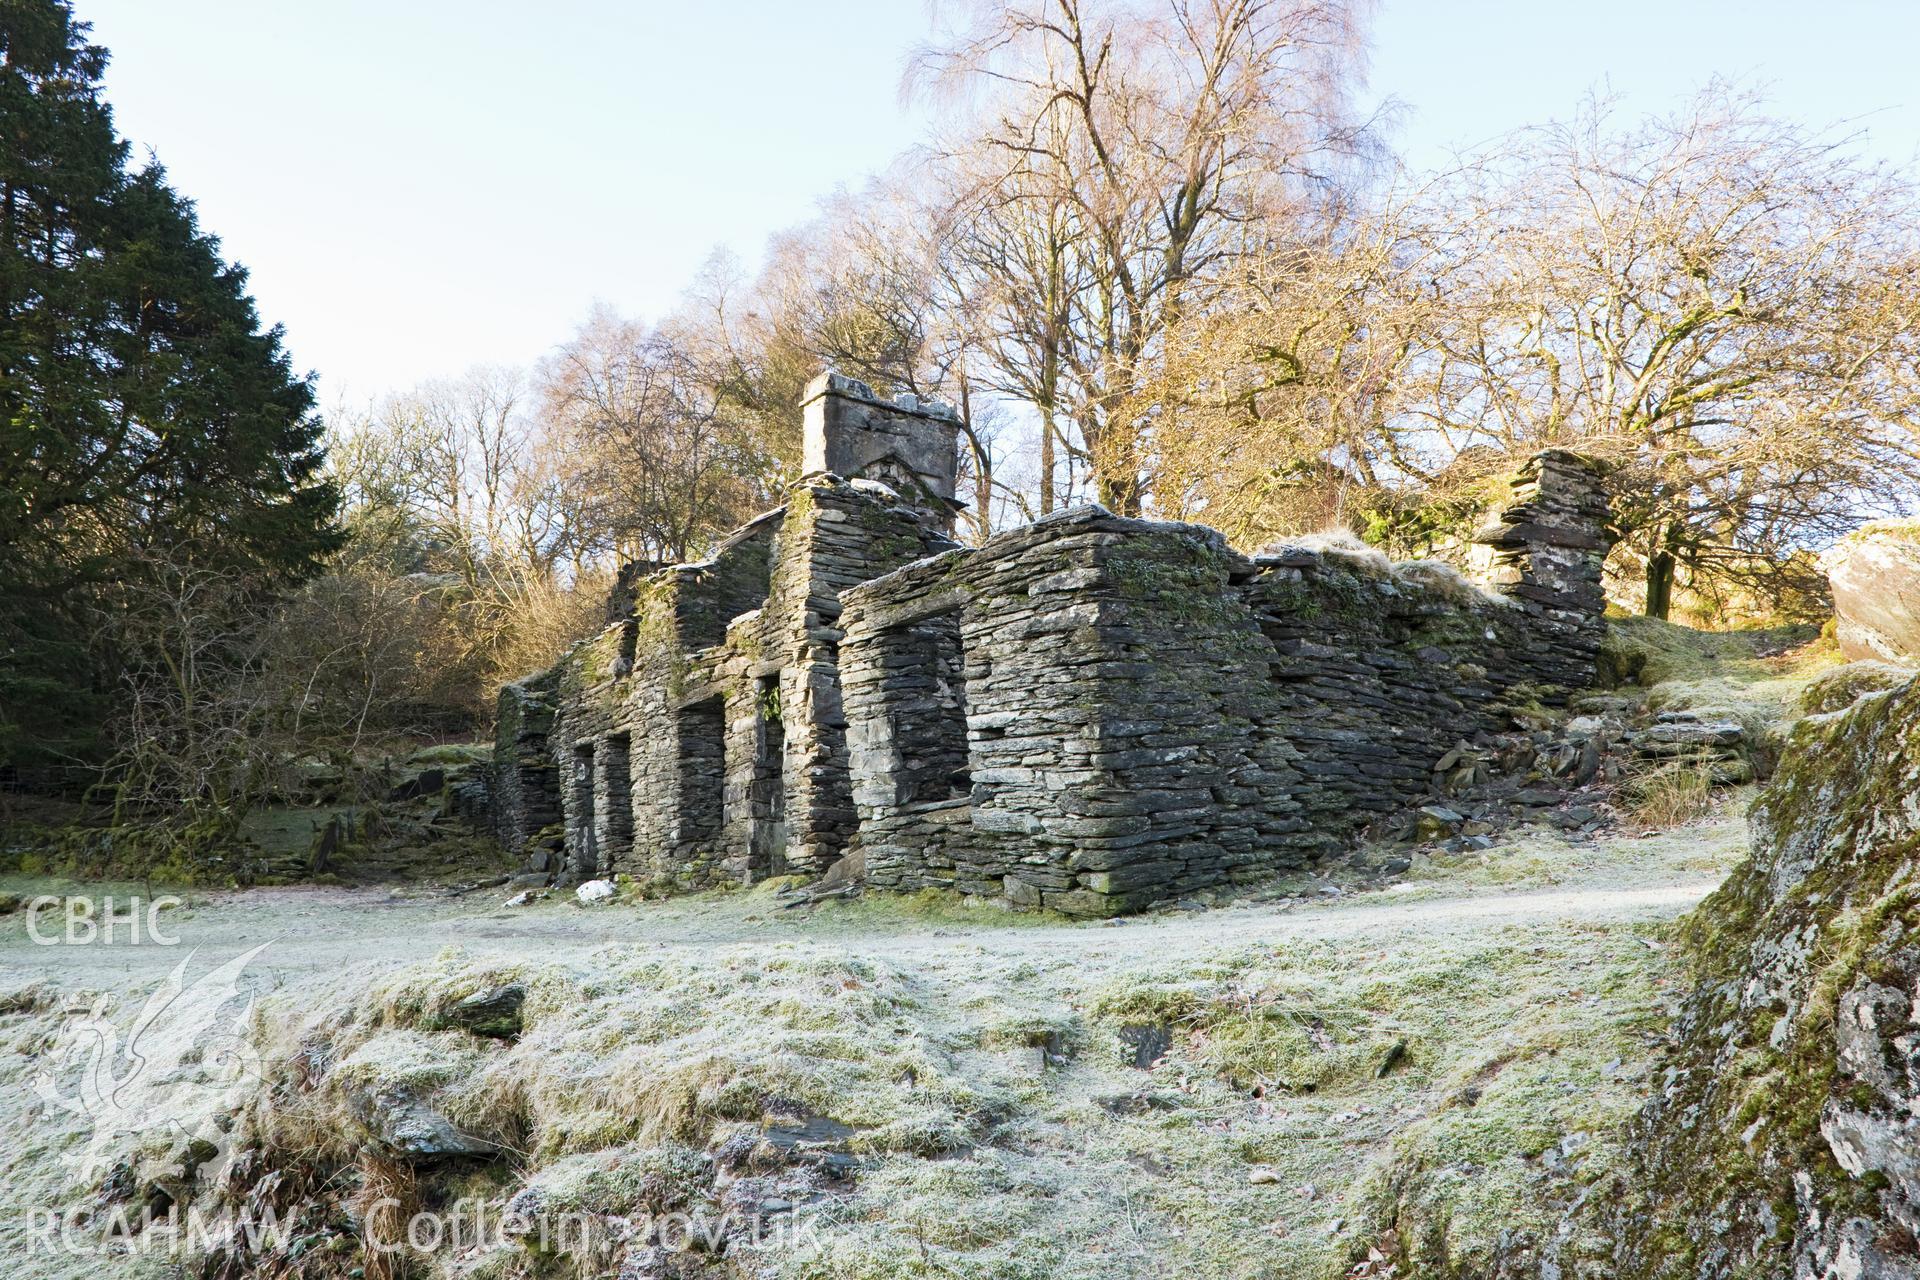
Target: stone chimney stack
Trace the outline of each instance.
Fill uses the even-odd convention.
[[[956,503],[958,413],[940,402],[923,402],[905,392],[891,401],[883,400],[864,383],[828,370],[809,382],[803,397],[803,473],[829,472],[849,479],[862,478],[884,483],[898,491],[903,500],[934,515],[943,526],[950,527]]]
[[[1605,599],[1602,576],[1604,560],[1613,543],[1610,502],[1601,469],[1594,461],[1567,450],[1549,449],[1530,457],[1512,481],[1513,497],[1475,533],[1477,577],[1534,617],[1543,637],[1555,645],[1564,664],[1555,681],[1569,690],[1587,687],[1593,681],[1596,657],[1604,632]]]

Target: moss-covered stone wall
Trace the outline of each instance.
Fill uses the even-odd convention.
[[[1510,725],[1513,710],[1566,693],[1550,681],[1580,671],[1521,602],[1480,589],[1443,565],[1394,565],[1371,553],[1284,546],[1248,560],[1203,527],[1122,519],[1097,508],[1079,508],[846,591],[840,659],[860,827],[855,841],[871,883],[891,888],[948,887],[1078,914],[1116,914],[1243,878],[1295,867],[1341,848],[1357,826],[1429,794],[1433,766],[1461,737]],[[969,787],[933,797],[919,783],[930,726],[964,707]],[[950,618],[961,650],[959,698],[929,661],[928,627]]]
[[[545,673],[503,693],[501,770],[503,835],[524,844],[545,814],[564,818],[564,873],[577,879],[624,871],[668,889],[826,871],[848,852],[879,887],[942,886],[1085,915],[1128,911],[1335,852],[1366,820],[1425,795],[1433,765],[1461,735],[1503,726],[1510,711],[1591,680],[1607,502],[1596,471],[1570,454],[1541,455],[1515,480],[1515,503],[1484,538],[1497,596],[1438,566],[1393,565],[1370,553],[1283,546],[1249,560],[1203,527],[1119,518],[1095,506],[1070,509],[964,550],[950,539],[952,418],[938,407],[880,401],[859,383],[826,378],[808,421],[860,475],[809,474],[790,489],[786,505],[742,527],[705,560],[623,579],[620,618]]]
[[[1549,683],[1562,664],[1527,613],[1506,597],[1485,592],[1436,563],[1402,561],[1289,545],[1262,553],[1243,594],[1272,650],[1269,673],[1282,707],[1278,717],[1305,779],[1297,797],[1319,833],[1334,843],[1376,816],[1421,800],[1431,792],[1433,766],[1456,742],[1511,726],[1512,712],[1536,700],[1564,697],[1565,688]]]

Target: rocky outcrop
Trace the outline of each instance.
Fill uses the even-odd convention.
[[[1920,526],[1910,522],[1883,522],[1869,525],[1843,540],[1821,557],[1820,566],[1826,572],[1834,600],[1837,641],[1849,660],[1920,661]]]
[[[429,1102],[404,1090],[368,1088],[348,1093],[347,1101],[354,1117],[363,1124],[380,1148],[402,1159],[422,1162],[457,1157],[493,1155],[500,1150],[497,1144],[463,1131]]]
[[[1920,1277],[1920,901],[1920,682],[1910,682],[1798,723],[1774,780],[1752,810],[1753,855],[1684,925],[1697,985],[1681,1012],[1673,1056],[1637,1135],[1640,1168],[1620,1189],[1615,1230],[1621,1252],[1607,1276],[1732,1280],[1736,1277]]]
[[[1845,709],[1866,694],[1892,689],[1914,678],[1913,668],[1869,660],[1849,663],[1825,672],[1807,685],[1800,696],[1800,710],[1807,714],[1821,714]]]

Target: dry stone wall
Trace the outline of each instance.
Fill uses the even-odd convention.
[[[1434,562],[1385,563],[1378,557],[1284,545],[1255,558],[1257,572],[1243,593],[1273,651],[1271,678],[1281,694],[1286,735],[1298,752],[1305,783],[1296,794],[1319,832],[1335,841],[1382,813],[1416,803],[1430,792],[1435,762],[1462,739],[1511,727],[1512,713],[1533,702],[1556,703],[1592,682],[1598,631],[1598,557],[1578,569],[1593,576],[1594,634],[1572,633],[1563,616],[1550,625],[1522,599],[1484,589]],[[1526,558],[1524,545],[1509,563],[1529,570],[1516,584],[1538,589],[1540,574]],[[1588,598],[1587,587],[1568,582],[1560,597]]]
[[[857,820],[850,795],[837,654],[841,592],[873,576],[951,547],[954,419],[932,407],[881,401],[861,384],[832,375],[816,382],[806,408],[809,434],[861,437],[832,451],[894,481],[822,473],[803,476],[784,506],[758,518],[725,540],[708,559],[622,579],[623,616],[547,672],[504,690],[496,759],[523,762],[498,769],[498,784],[512,796],[498,828],[516,848],[543,829],[532,818],[564,816],[566,857],[554,868],[573,880],[622,872],[669,887],[693,887],[787,873],[818,874],[844,852]]]
[[[1247,872],[1304,863],[1315,839],[1294,795],[1300,781],[1293,750],[1277,731],[1281,705],[1266,674],[1270,650],[1232,586],[1251,569],[1210,529],[1123,519],[1086,506],[888,576],[847,593],[842,661],[860,828],[856,839],[870,883],[886,887],[942,886],[1085,914],[1122,912]],[[933,797],[917,786],[927,745],[963,730],[969,746],[964,785]],[[919,638],[937,621],[957,637],[964,691],[954,698]]]
[[[1512,498],[1472,539],[1480,551],[1474,576],[1514,603],[1528,617],[1527,661],[1542,684],[1577,689],[1591,682],[1604,630],[1605,600],[1601,566],[1616,537],[1604,481],[1595,463],[1566,450],[1548,449],[1527,460],[1512,481]]]
[[[1079,508],[848,591],[841,653],[861,849],[870,883],[886,887],[948,887],[1084,915],[1124,912],[1240,878],[1297,866],[1339,849],[1359,825],[1427,795],[1434,765],[1461,736],[1507,727],[1513,705],[1558,698],[1591,682],[1593,647],[1571,629],[1571,602],[1598,598],[1599,556],[1564,556],[1573,531],[1527,521],[1502,549],[1513,580],[1538,600],[1490,593],[1436,564],[1391,565],[1376,554],[1286,545],[1247,560],[1204,527],[1120,519],[1098,508]],[[968,789],[929,798],[917,784],[935,725],[963,716],[969,743]],[[922,638],[936,619],[958,634],[963,695],[952,700]],[[1596,478],[1583,467],[1582,495],[1552,494],[1566,510],[1591,510]],[[1549,624],[1534,602],[1560,611]],[[1539,504],[1537,479],[1522,492]]]
[[[536,869],[545,872],[558,844],[548,834],[562,822],[557,771],[549,747],[559,670],[552,668],[503,687],[498,700],[491,809],[497,835],[508,849],[528,851],[541,862]]]
[[[781,507],[743,528],[700,564],[672,566],[623,584],[633,602],[620,619],[548,672],[503,691],[500,746],[501,834],[518,844],[564,814],[567,876],[625,873],[673,888],[854,868],[882,888],[945,887],[1083,915],[1120,913],[1331,854],[1371,818],[1424,797],[1436,762],[1461,735],[1504,727],[1512,708],[1590,684],[1599,639],[1608,505],[1598,473],[1571,453],[1540,454],[1516,479],[1513,502],[1478,535],[1490,592],[1435,564],[1390,565],[1376,554],[1287,545],[1248,559],[1206,527],[1121,518],[1098,507],[1076,507],[966,549],[951,541],[956,424],[949,411],[911,401],[884,402],[858,383],[829,374],[812,385],[806,407],[808,472]]]

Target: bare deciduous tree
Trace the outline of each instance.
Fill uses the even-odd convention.
[[[583,470],[582,481],[599,505],[599,519],[623,559],[683,561],[748,513],[756,494],[744,477],[760,467],[753,440],[728,421],[721,392],[690,350],[668,330],[652,329],[597,310],[579,332],[541,367],[541,412]]]
[[[1170,325],[1157,381],[1142,379],[1135,415],[1155,420],[1150,449],[1158,502],[1167,512],[1205,516],[1245,543],[1331,518],[1355,525],[1367,512],[1420,529],[1469,510],[1491,475],[1548,444],[1577,448],[1610,464],[1623,548],[1613,561],[1652,614],[1666,615],[1677,579],[1713,595],[1736,581],[1779,600],[1812,578],[1805,550],[1904,500],[1920,476],[1911,423],[1920,357],[1920,239],[1914,235],[1916,192],[1906,175],[1860,162],[1844,140],[1769,120],[1753,99],[1714,86],[1677,116],[1624,127],[1597,103],[1568,123],[1524,131],[1422,185],[1401,184],[1336,213],[1311,234],[1297,221],[1218,275],[1207,298]]]
[[[1169,331],[1160,380],[1143,384],[1142,397],[1160,417],[1152,442],[1157,505],[1169,515],[1206,519],[1243,545],[1258,545],[1277,534],[1351,522],[1355,510],[1394,479],[1409,474],[1400,439],[1413,372],[1431,355],[1434,315],[1445,304],[1434,281],[1448,269],[1444,240],[1415,237],[1412,212],[1421,191],[1386,191],[1367,209],[1338,209],[1316,228],[1295,224],[1291,235],[1237,261],[1221,278],[1207,307],[1190,309]]]
[[[1367,128],[1353,119],[1345,99],[1360,67],[1361,0],[1182,0],[1153,4],[1090,0],[983,1],[970,7],[959,35],[919,58],[919,79],[972,108],[961,149],[998,151],[1015,200],[979,203],[982,235],[999,238],[995,222],[1017,230],[1004,253],[974,256],[1009,282],[1009,301],[1046,332],[1018,343],[1029,367],[1008,380],[1033,382],[1050,397],[1071,386],[1074,400],[1062,409],[1108,506],[1139,511],[1151,486],[1150,453],[1142,444],[1154,426],[1138,392],[1164,354],[1164,335],[1223,268],[1263,240],[1263,228],[1287,216],[1336,165],[1366,142]]]
[[[1584,449],[1616,466],[1616,508],[1628,551],[1645,569],[1647,613],[1667,615],[1677,571],[1739,573],[1794,563],[1793,548],[1825,541],[1911,489],[1920,472],[1910,426],[1920,350],[1920,258],[1914,189],[1906,176],[1858,161],[1844,140],[1765,117],[1754,101],[1715,85],[1678,116],[1618,129],[1602,103],[1567,123],[1526,131],[1443,193],[1448,214],[1483,229],[1450,271],[1431,358],[1420,365],[1403,436],[1438,459],[1487,442],[1510,455],[1553,443]]]
[[[114,822],[149,833],[147,856],[157,860],[177,853],[193,860],[229,839],[266,787],[282,741],[274,734],[276,703],[265,660],[269,629],[262,620],[262,592],[233,571],[197,564],[180,551],[143,551],[119,585],[104,625],[111,629],[120,662],[122,710],[111,725],[113,753],[101,770],[114,798]]]

